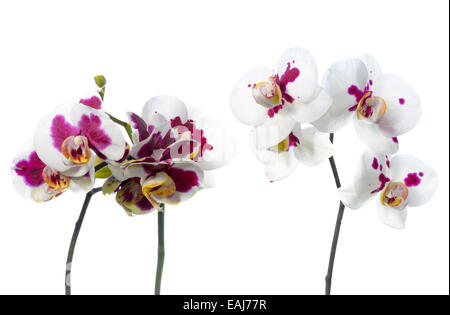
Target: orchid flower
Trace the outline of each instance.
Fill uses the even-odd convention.
[[[421,114],[420,99],[410,85],[400,77],[392,74],[383,74],[378,64],[371,56],[364,55],[359,58],[348,59],[334,63],[325,74],[323,81],[323,85],[326,92],[333,97],[333,103],[326,114],[312,124],[323,132],[333,133],[340,129],[348,123],[352,117],[356,133],[362,142],[371,150],[375,152],[395,154],[398,150],[398,137],[412,129],[419,121]]]
[[[82,99],[77,103],[62,104],[47,116],[39,121],[34,138],[34,147],[41,160],[49,166],[65,175],[78,176],[87,172],[93,165],[95,154],[105,161],[123,161],[126,157],[127,151],[127,145],[119,128],[101,108],[101,100],[99,96],[95,95],[87,99]]]
[[[284,52],[274,70],[264,67],[259,67],[250,71],[242,77],[232,91],[230,97],[231,109],[238,120],[245,124],[256,127],[251,135],[256,152],[257,158],[265,164],[267,177],[272,181],[284,178],[294,171],[297,164],[295,157],[300,161],[308,165],[315,165],[329,158],[333,152],[331,144],[326,135],[319,132],[313,128],[305,129],[303,133],[300,123],[311,123],[323,116],[332,104],[332,100],[318,84],[318,72],[314,58],[307,50],[299,48],[291,48]]]
[[[438,187],[438,177],[436,171],[415,157],[408,155],[397,155],[392,158],[386,154],[372,153],[366,150],[359,161],[356,170],[353,186],[340,188],[338,191],[341,201],[348,207],[352,209],[358,209],[362,207],[370,200],[375,199],[379,216],[382,222],[391,227],[399,229],[405,227],[405,223],[407,216],[407,206],[414,207],[423,205],[431,199]]]
[[[34,149],[32,139],[22,147],[16,156],[13,161],[13,184],[17,191],[26,198],[30,198],[38,202],[49,201],[65,192],[69,188],[75,191],[88,191],[92,189],[95,181],[93,163],[93,159],[84,171],[72,176],[66,175],[44,163],[40,158]]]

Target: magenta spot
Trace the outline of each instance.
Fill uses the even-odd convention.
[[[389,169],[390,167],[390,159],[389,161],[387,154],[386,157],[386,164]]]
[[[398,144],[399,142],[398,143],[398,138],[397,137],[393,137],[392,140],[394,143]]]
[[[96,109],[101,109],[102,101],[99,97],[94,95],[95,96],[93,96],[89,98],[84,99],[80,99],[80,103],[93,108]]]
[[[402,105],[406,104],[405,103],[405,99],[403,98],[399,98],[399,103]]]
[[[176,191],[184,193],[188,192],[195,186],[199,186],[199,180],[197,175],[195,171],[190,170],[186,170],[172,167],[168,169],[167,168],[166,173],[174,180],[176,188]]]
[[[379,168],[381,172],[383,169],[383,167],[381,163],[380,164],[380,168]]]
[[[293,146],[296,147],[300,144],[300,141],[293,133],[292,131],[289,135],[288,140],[289,138],[289,147]]]
[[[419,174],[420,177],[423,177],[424,175],[423,171],[422,173],[421,171]]]
[[[376,189],[372,191],[371,190],[371,194],[379,192],[383,190],[385,186],[390,180],[390,179],[386,177],[382,172],[379,176],[380,186]]]
[[[409,173],[405,179],[404,180],[405,185],[409,187],[414,186],[418,186],[421,182],[421,180],[417,174],[418,173]]]
[[[81,130],[83,134],[87,137],[89,141],[89,145],[99,150],[102,150],[106,148],[111,145],[112,141],[111,139],[101,127],[102,123],[100,117],[90,112],[89,117],[87,114],[83,114],[79,122],[78,121],[78,126]]]
[[[348,111],[353,111],[357,109],[357,106],[360,101],[364,95],[369,89],[367,85],[364,91],[363,91],[359,89],[356,85],[352,85],[347,89],[348,94],[353,95],[355,98],[356,104],[348,108]]]
[[[287,85],[292,82],[293,82],[297,79],[300,74],[300,70],[299,69],[294,67],[292,69],[290,62],[287,62],[287,67],[285,71],[281,76],[280,78],[278,74],[275,76],[275,80],[278,85],[279,86],[282,93],[282,98],[288,102],[291,103],[295,100],[294,99],[293,97],[287,93]]]
[[[373,159],[372,166],[373,169],[377,170],[379,166],[378,160],[374,157]]]
[[[42,176],[42,172],[46,165],[46,164],[41,161],[35,151],[34,151],[29,154],[28,160],[24,159],[17,162],[14,168],[16,174],[23,177],[25,182],[28,186],[35,187],[39,186],[44,183]]]
[[[268,116],[271,118],[273,118],[275,114],[274,110],[272,108],[268,110]]]
[[[62,144],[67,137],[72,136],[76,136],[80,134],[80,129],[66,121],[64,115],[57,115],[53,118],[50,130],[50,135],[53,141],[53,146],[61,152],[61,148]]]
[[[251,83],[250,85],[249,83],[247,87],[251,87]]]
[[[369,80],[369,84],[372,85],[373,85],[373,81],[371,80]]]

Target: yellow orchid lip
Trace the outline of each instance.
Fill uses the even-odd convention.
[[[155,200],[153,196],[158,197],[169,197],[175,193],[176,187],[175,183],[171,177],[167,173],[163,172],[158,172],[155,176],[151,176],[141,181],[142,191],[143,194],[156,209],[161,210],[159,203]]]
[[[74,164],[80,165],[89,163],[90,159],[90,152],[88,144],[88,139],[84,136],[68,136],[63,142],[61,146],[61,151],[64,156]]]
[[[385,114],[387,106],[385,100],[378,96],[373,96],[373,94],[370,90],[369,92],[365,93],[359,102],[356,111],[358,119],[363,120],[367,120],[375,122]]]
[[[406,205],[406,200],[408,196],[408,188],[404,183],[400,182],[390,182],[383,191],[381,195],[381,201],[384,206],[388,206],[394,208],[403,209]]]
[[[43,169],[42,173],[42,177],[45,182],[48,186],[48,192],[52,191],[57,193],[61,193],[67,190],[68,187],[70,182],[68,177],[62,174],[48,166],[47,166]]]
[[[265,107],[270,108],[279,104],[281,100],[282,94],[280,89],[274,78],[270,76],[267,81],[262,81],[254,85],[252,89],[252,93],[254,98],[257,103]]]

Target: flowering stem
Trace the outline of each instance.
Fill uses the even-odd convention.
[[[132,135],[132,130],[130,124],[121,120],[116,118],[108,113],[106,113],[110,118],[112,121],[124,127],[131,141],[133,142]]]
[[[68,253],[66,265],[65,282],[65,289],[66,295],[71,295],[71,267],[75,248],[78,237],[85,215],[92,196],[96,193],[102,190],[102,187],[93,188],[93,189],[87,193],[80,213],[78,221],[76,223],[73,233]]]
[[[341,225],[345,209],[345,205],[340,201],[338,213],[335,228],[332,244],[329,261],[328,270],[326,278],[326,295],[331,295],[331,287],[333,270],[338,241],[340,232]],[[341,187],[341,185],[336,165],[334,160],[334,156],[329,158],[330,165],[335,179],[337,189]],[[330,140],[332,144],[334,140],[334,134],[330,132]]]
[[[165,254],[164,237],[164,204],[162,204],[161,209],[162,207],[162,211],[158,211],[158,255],[157,268],[155,282],[155,295],[160,295],[160,292],[162,276],[164,263]]]

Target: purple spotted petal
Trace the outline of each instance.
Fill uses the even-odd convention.
[[[89,97],[91,98],[80,99],[80,103],[93,108],[96,109],[101,109],[102,103],[102,99],[101,101],[100,97],[93,95],[95,96]]]
[[[89,145],[93,147],[98,150],[102,150],[108,147],[112,142],[111,138],[109,137],[101,127],[101,118],[91,112],[88,116],[87,114],[82,115],[80,121],[78,122],[78,126],[81,130],[83,134],[87,137],[89,141]]]
[[[24,180],[27,185],[33,187],[37,187],[44,183],[42,176],[42,172],[46,165],[40,160],[36,152],[34,151],[29,154],[28,159],[24,159],[19,161],[15,164],[14,169],[17,175],[22,176]]]
[[[136,129],[138,131],[139,141],[142,141],[149,137],[149,131],[151,134],[152,130],[148,130],[148,128],[146,123],[141,117],[136,114],[132,113],[129,113],[129,117],[131,124],[132,128]]]
[[[57,115],[53,118],[50,130],[50,134],[53,141],[53,145],[57,150],[61,151],[61,146],[65,139],[70,136],[76,136],[80,134],[80,129],[77,127],[66,121],[64,115]]]
[[[179,169],[181,168],[170,167],[172,168],[167,169],[166,172],[170,177],[174,180],[176,188],[176,191],[184,193],[189,192],[193,187],[198,186],[199,186],[199,179],[196,172],[189,170]]]

